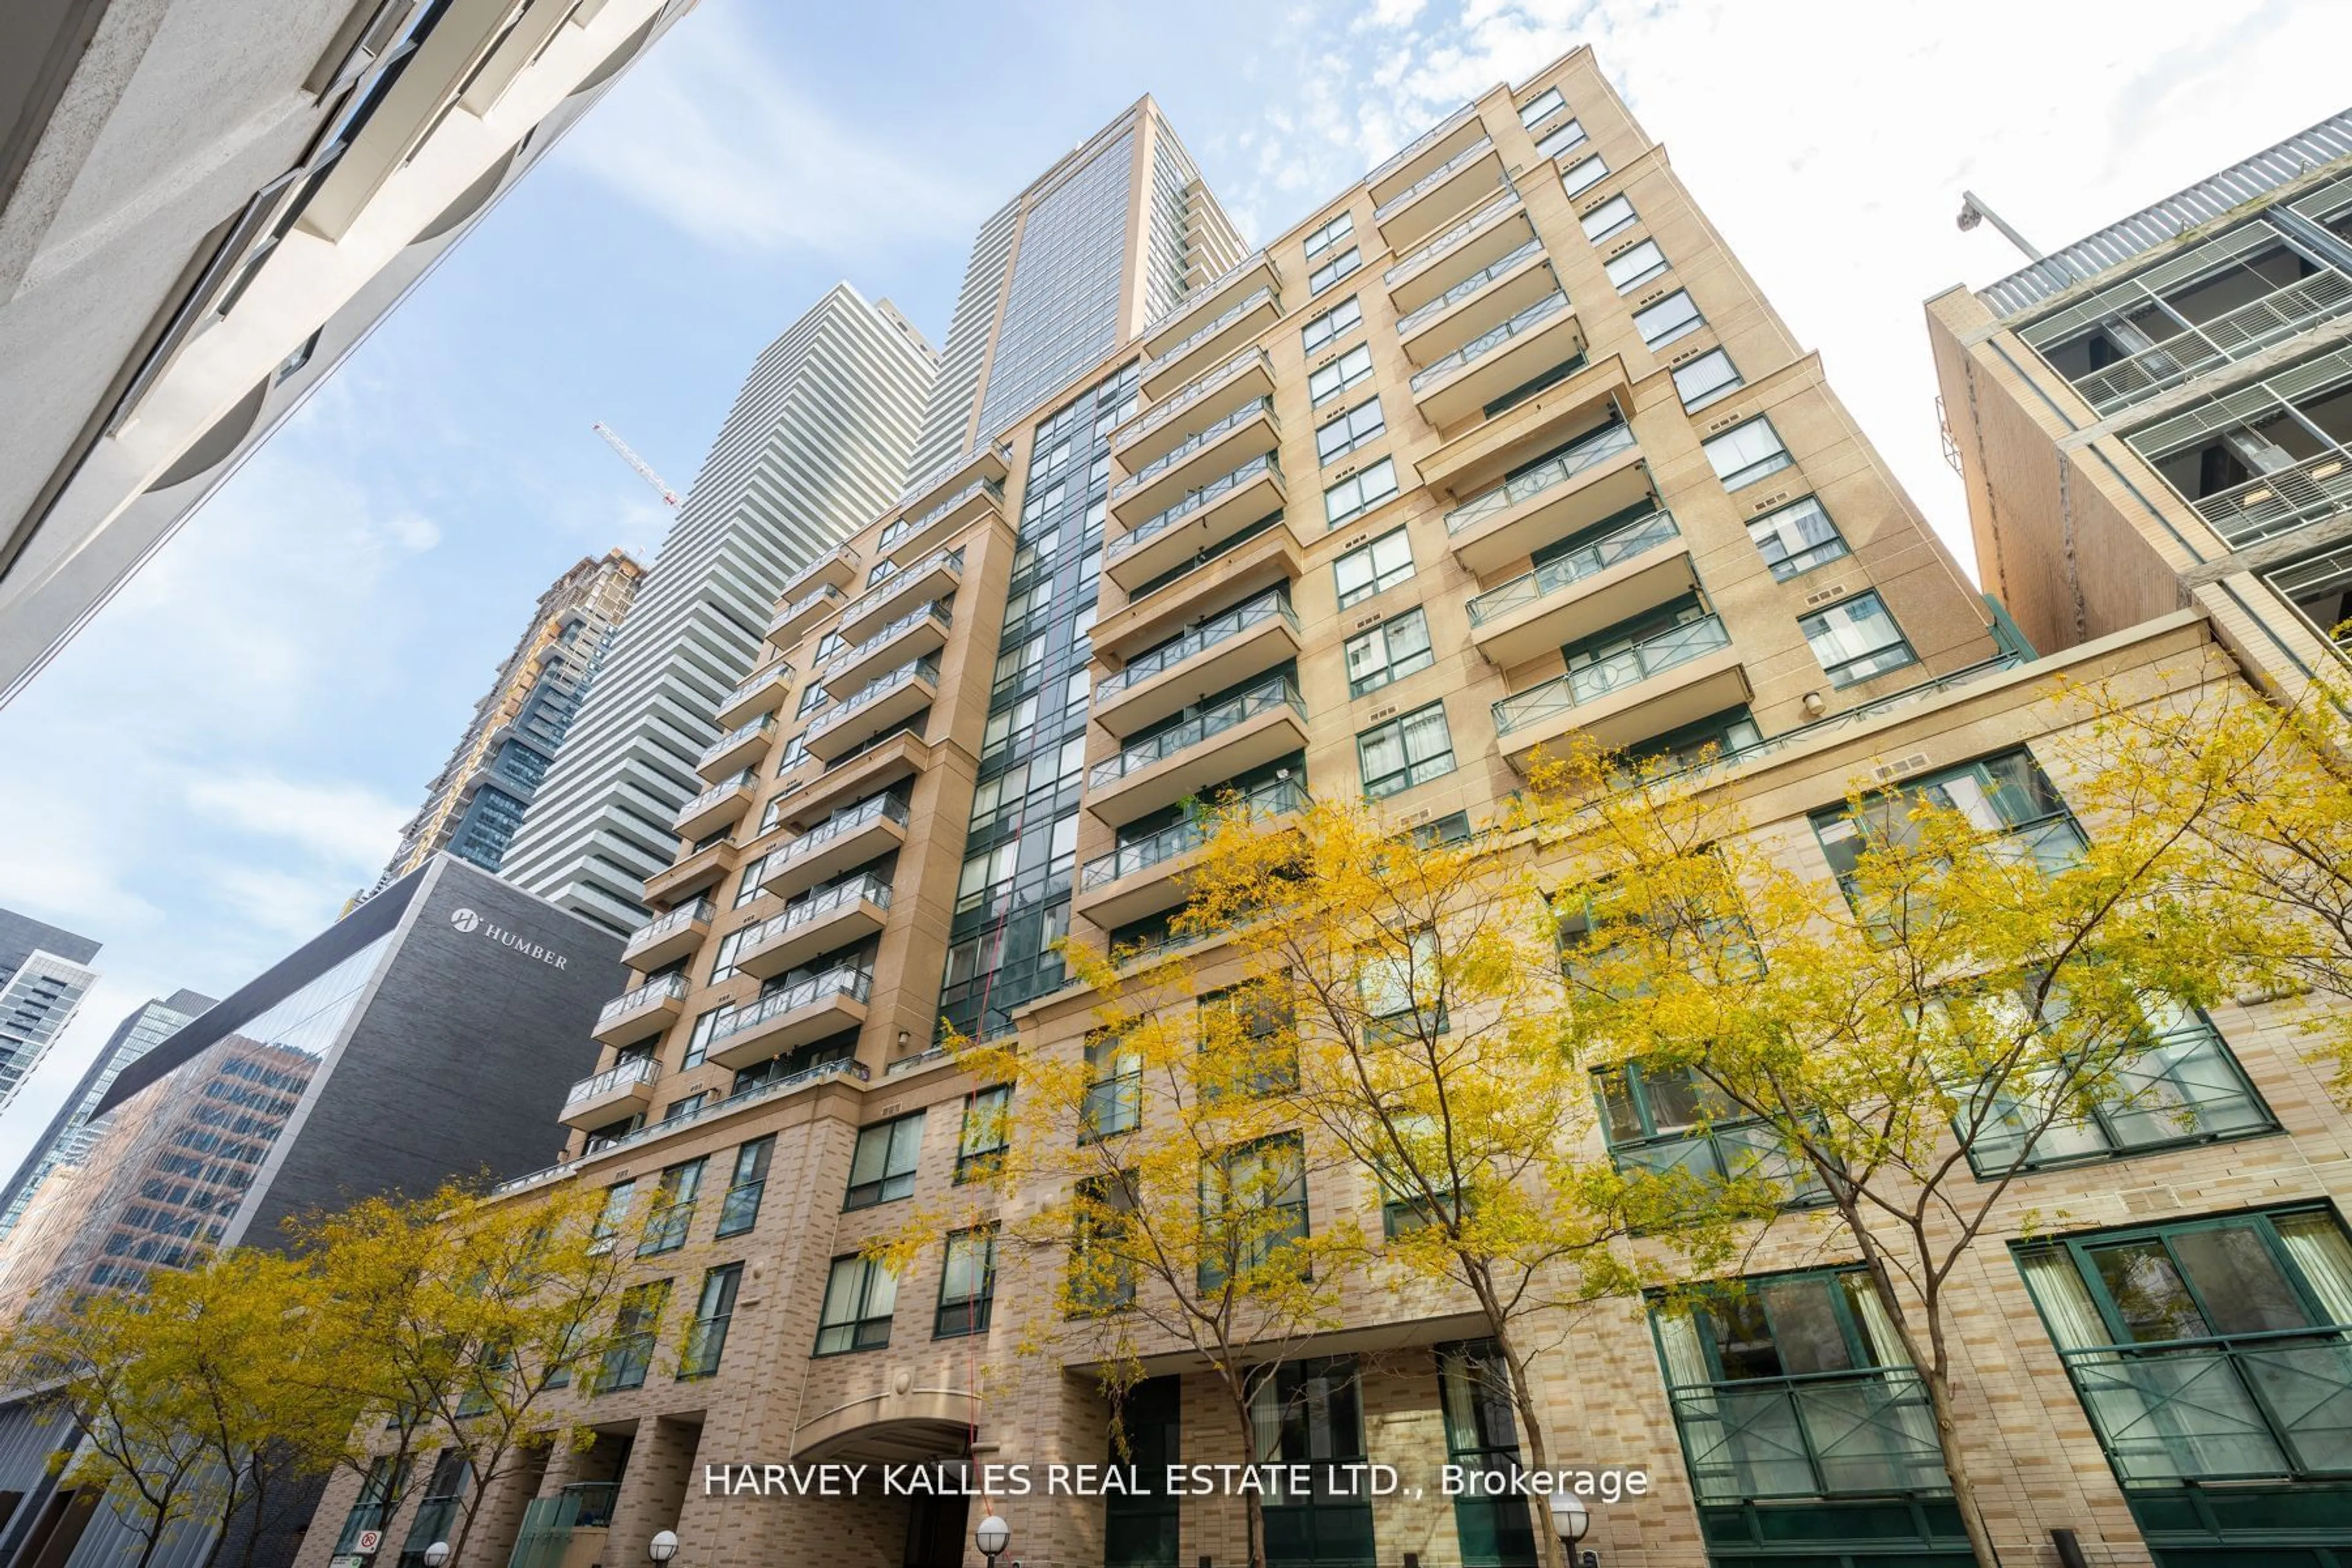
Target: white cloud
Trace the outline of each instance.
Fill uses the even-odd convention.
[[[443,537],[439,526],[429,519],[414,513],[403,513],[391,519],[386,526],[389,536],[400,548],[414,552],[423,552],[436,548]]]
[[[191,808],[212,823],[264,842],[257,848],[293,848],[343,869],[372,869],[383,859],[412,809],[357,784],[331,781],[299,781],[256,771],[229,774],[189,777],[184,795]]]

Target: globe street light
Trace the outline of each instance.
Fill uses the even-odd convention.
[[[1554,1531],[1566,1550],[1565,1555],[1572,1562],[1575,1557],[1574,1548],[1589,1530],[1591,1514],[1582,1498],[1566,1490],[1555,1490],[1549,1494],[1548,1501]]]
[[[427,1568],[443,1568],[451,1556],[451,1548],[446,1541],[435,1541],[423,1552],[423,1560]]]
[[[679,1546],[679,1538],[673,1531],[664,1530],[656,1533],[649,1542],[647,1549],[649,1557],[656,1563],[667,1563],[677,1552]]]
[[[976,1546],[993,1568],[997,1557],[1008,1548],[1010,1536],[1009,1525],[999,1516],[992,1513],[982,1519],[975,1529],[974,1538]]]

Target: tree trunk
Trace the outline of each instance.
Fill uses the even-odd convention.
[[[1939,1309],[1930,1300],[1920,1303],[1930,1338],[1929,1353],[1923,1356],[1908,1313],[1877,1246],[1855,1215],[1847,1215],[1847,1228],[1856,1237],[1871,1282],[1927,1394],[1940,1452],[1967,1539],[1979,1568],[2002,1568],[1981,1513],[1973,1478],[1960,1443],[1950,1394]]]
[[[1973,1478],[1962,1455],[1945,1378],[1940,1373],[1930,1373],[1922,1377],[1928,1392],[1939,1443],[1956,1505],[1979,1568],[2000,1568],[2000,1560],[1980,1510]]]
[[[1262,1494],[1253,1487],[1243,1488],[1244,1513],[1247,1568],[1266,1568],[1266,1554]],[[1246,1381],[1229,1374],[1225,1376],[1248,1464],[1255,1467],[1264,1461],[1255,1450],[1255,1436]]]
[[[1543,1425],[1535,1405],[1524,1365],[1507,1331],[1496,1319],[1490,1317],[1489,1326],[1499,1353],[1503,1356],[1516,1409],[1521,1425],[1530,1469],[1540,1471],[1550,1468]],[[1548,1497],[1538,1494],[1527,1498],[1539,1558],[1549,1568],[1570,1568],[1568,1549],[1554,1532]]]
[[[203,1562],[203,1568],[215,1568],[227,1540],[229,1531],[236,1516],[243,1496],[242,1489],[232,1480],[227,1491],[220,1523]]]

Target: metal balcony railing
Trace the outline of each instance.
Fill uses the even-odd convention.
[[[1264,369],[1271,379],[1271,362],[1262,347],[1254,346],[1211,371],[1118,429],[1113,436],[1114,449],[1126,445],[1162,425],[1255,365]]]
[[[1272,452],[1255,458],[1150,518],[1110,544],[1107,558],[1116,560],[1237,488],[1267,472],[1279,477],[1281,470]]]
[[[763,921],[743,943],[740,951],[749,951],[863,900],[886,910],[890,904],[893,886],[872,873],[866,873],[803,901]]]
[[[721,705],[722,709],[729,708],[753,696],[763,687],[779,681],[780,678],[789,679],[791,671],[789,664],[780,660],[762,668],[734,689]]]
[[[1391,288],[1523,205],[1517,190],[1507,187],[1499,196],[1426,242],[1386,269],[1383,274],[1383,285]]]
[[[906,583],[943,565],[961,571],[965,552],[962,546],[939,549],[912,567],[885,578],[845,606],[841,617],[844,622],[854,621],[902,588]]]
[[[1677,539],[1680,531],[1671,513],[1659,510],[1469,600],[1467,609],[1470,623],[1474,629],[1517,612],[1570,586]]]
[[[1493,150],[1492,139],[1483,136],[1375,210],[1374,218],[1376,224],[1383,222]]]
[[[2268,472],[2193,501],[2196,510],[2234,547],[2252,543],[2352,507],[2352,461],[2344,451],[2331,449],[2286,468]]]
[[[820,683],[832,678],[835,672],[853,666],[929,618],[935,618],[943,628],[951,626],[952,616],[950,606],[935,601],[925,604],[898,617],[859,644],[841,651],[829,660],[817,676]]]
[[[568,1093],[565,1103],[567,1108],[657,1079],[661,1073],[658,1060],[650,1055],[624,1059],[612,1068],[574,1083]]]
[[[828,584],[824,585],[799,600],[789,603],[784,609],[772,617],[770,625],[774,626],[798,617],[811,608],[821,605],[827,600],[839,601],[845,598],[838,587]]]
[[[1307,810],[1310,798],[1303,782],[1295,778],[1272,781],[1226,799],[1218,799],[1211,791],[1211,810],[1118,847],[1113,852],[1087,862],[1081,872],[1080,890],[1093,890],[1185,855],[1205,844],[1218,812],[1244,812],[1252,817],[1267,817]]]
[[[1475,102],[1462,106],[1366,174],[1360,183],[1369,185],[1375,184],[1441,140],[1476,112]]]
[[[1262,397],[1247,403],[1192,435],[1184,442],[1120,482],[1110,493],[1113,503],[1144,486],[1162,473],[1231,430],[1262,415],[1271,419],[1274,406],[1271,397]]]
[[[1489,285],[1532,257],[1542,254],[1544,247],[1539,239],[1530,239],[1398,321],[1396,330],[1400,338],[1408,336],[1422,325],[1485,289]]]
[[[911,481],[899,494],[897,503],[899,507],[908,506],[956,472],[975,461],[979,454],[975,451],[958,454],[939,463]],[[1009,468],[1012,458],[1010,448],[1000,443],[990,447],[996,458]]]
[[[1171,642],[1140,656],[1118,671],[1102,678],[1094,687],[1094,700],[1098,707],[1109,699],[1190,660],[1193,657],[1247,630],[1278,618],[1297,629],[1298,621],[1286,594],[1279,587],[1258,595],[1207,621]]]
[[[681,819],[718,803],[730,794],[757,783],[757,773],[753,770],[746,769],[711,786],[683,804],[675,815]]]
[[[2352,308],[2352,279],[2330,269],[2319,272],[2229,310],[2084,376],[2074,384],[2084,397],[2103,413],[2111,412],[2216,367],[2242,358],[2314,322]]]
[[[780,868],[848,834],[885,819],[904,825],[908,819],[908,805],[894,795],[887,795],[876,796],[847,812],[828,819],[778,851],[775,865]]]
[[[811,561],[787,580],[779,592],[778,597],[789,601],[819,573],[837,564],[856,565],[860,558],[854,549],[845,544]]]
[[[1112,786],[1127,775],[1139,772],[1265,713],[1286,706],[1303,721],[1307,716],[1300,693],[1287,676],[1276,676],[1212,707],[1165,731],[1130,746],[1089,769],[1088,787],[1097,789]]]
[[[1411,377],[1411,391],[1417,396],[1436,386],[1517,336],[1523,336],[1551,317],[1566,310],[1570,302],[1564,292],[1554,292]]]
[[[840,997],[862,1003],[870,997],[872,978],[867,971],[844,965],[771,993],[722,1016],[714,1031],[714,1043],[761,1026],[783,1015]]]
[[[601,1026],[642,1007],[667,1000],[681,999],[687,991],[687,980],[683,973],[673,973],[646,983],[608,1002],[600,1011],[598,1022]]]
[[[1137,341],[1147,341],[1210,300],[1233,279],[1265,263],[1267,256],[1262,247],[1203,285],[1145,326],[1137,335]]]
[[[1445,514],[1448,535],[1455,535],[1479,526],[1532,497],[1568,482],[1578,475],[1637,445],[1629,425],[1615,423],[1588,436],[1547,460],[1478,494]]]
[[[1506,734],[1559,716],[1579,706],[1626,689],[1660,673],[1730,645],[1730,636],[1717,616],[1710,616],[1659,631],[1624,649],[1492,704],[1496,732]]]
[[[886,552],[899,540],[919,532],[978,493],[987,493],[1002,502],[1003,489],[996,480],[982,478],[972,481],[916,518],[903,518],[884,530],[877,548]]]
[[[936,684],[940,674],[936,660],[927,657],[901,666],[877,678],[813,723],[807,732],[812,737],[833,729],[856,711],[893,691],[919,679]]]
[[[1141,374],[1147,379],[1188,354],[1201,343],[1209,340],[1262,304],[1273,300],[1271,287],[1261,287],[1195,331],[1181,342],[1150,363]]]
[[[697,922],[710,920],[716,912],[714,904],[706,897],[699,898],[659,915],[633,932],[625,951],[625,954]]]
[[[775,728],[776,721],[774,714],[762,714],[736,727],[705,750],[698,760],[698,766],[702,765],[761,734]]]
[[[1927,1391],[1917,1373],[1907,1367],[1733,1381],[1669,1388],[1670,1403],[1682,1435],[1696,1490],[1702,1502],[1913,1493],[1941,1494],[1949,1490]]]
[[[2263,1333],[2095,1347],[2064,1352],[2063,1356],[2104,1446],[2125,1484],[2316,1479],[2345,1468],[2340,1408],[2352,1382],[2352,1329],[2338,1325]]]

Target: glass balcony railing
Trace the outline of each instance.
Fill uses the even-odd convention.
[[[887,910],[892,899],[892,884],[867,872],[797,904],[761,923],[755,936],[749,937],[741,946],[745,952],[864,900]]]
[[[1385,270],[1382,283],[1391,288],[1486,228],[1522,205],[1517,191],[1507,187],[1500,196],[1425,243]]]
[[[1513,339],[1524,335],[1567,309],[1570,301],[1564,292],[1554,292],[1412,376],[1410,388],[1416,397],[1431,390]]]
[[[1244,811],[1253,817],[1266,817],[1304,811],[1310,802],[1302,780],[1278,779],[1223,800],[1210,791],[1210,811],[1119,846],[1111,853],[1088,861],[1081,870],[1081,891],[1104,887],[1192,852],[1205,844],[1216,812]]]
[[[700,755],[698,765],[706,765],[712,760],[775,728],[776,721],[773,714],[763,714],[738,726],[705,750]]]
[[[2064,1352],[2066,1364],[2104,1446],[2124,1484],[2315,1479],[2352,1470],[2352,1437],[2341,1415],[2344,1390],[2352,1384],[2352,1329],[2335,1327],[2095,1348]]]
[[[845,622],[854,622],[903,589],[906,584],[942,566],[961,571],[965,552],[963,546],[940,549],[908,570],[888,576],[845,606],[841,618]]]
[[[982,477],[969,483],[918,517],[901,519],[884,530],[877,548],[887,552],[898,541],[920,532],[976,495],[985,493],[1002,502],[1002,487],[995,481]]]
[[[1176,447],[1119,483],[1110,494],[1113,502],[1150,483],[1152,479],[1231,430],[1262,415],[1271,418],[1274,405],[1271,397],[1255,398],[1199,430]]]
[[[1493,152],[1494,145],[1490,138],[1482,136],[1409,187],[1381,205],[1374,213],[1375,223],[1382,223],[1484,156]]]
[[[1916,1372],[1906,1367],[1746,1380],[1669,1388],[1669,1396],[1701,1503],[1900,1493],[1940,1494],[1949,1490],[1926,1387]]]
[[[1396,330],[1401,338],[1408,336],[1423,324],[1487,288],[1490,284],[1530,258],[1544,252],[1540,239],[1530,239],[1398,321]]]
[[[910,506],[957,473],[979,460],[980,453],[959,453],[917,477],[900,492],[896,504],[901,508]],[[990,453],[998,463],[1009,468],[1012,458],[1010,448],[1000,443],[990,447]]]
[[[646,983],[608,1002],[601,1010],[598,1022],[601,1026],[644,1007],[669,1000],[682,999],[687,990],[687,980],[683,973],[673,973]]]
[[[1212,371],[1118,429],[1113,437],[1114,447],[1123,446],[1155,429],[1255,366],[1263,370],[1271,380],[1271,361],[1262,348],[1254,347]]]
[[[1147,379],[1186,356],[1202,343],[1210,340],[1260,306],[1271,302],[1274,297],[1270,287],[1261,287],[1195,331],[1185,339],[1147,365],[1141,374]]]
[[[1149,340],[1212,299],[1230,281],[1265,263],[1265,251],[1262,247],[1206,283],[1148,324],[1136,335],[1138,341]]]
[[[876,796],[847,812],[828,819],[782,848],[775,864],[780,868],[815,851],[824,846],[879,821],[887,820],[905,825],[908,819],[908,806],[894,795],[885,795]]]
[[[1200,654],[1246,631],[1277,619],[1286,622],[1296,631],[1299,626],[1293,607],[1280,588],[1261,595],[1202,624],[1179,638],[1137,658],[1119,671],[1105,677],[1094,686],[1094,699],[1097,705],[1186,662]]]
[[[787,580],[777,595],[789,603],[819,574],[836,566],[856,567],[859,558],[855,550],[845,544],[832,552],[814,559]]]
[[[731,794],[757,783],[757,773],[753,770],[747,769],[708,788],[682,805],[676,816],[681,819],[694,815],[719,803]]]
[[[1401,169],[1423,152],[1433,146],[1476,112],[1475,102],[1465,104],[1446,117],[1366,174],[1361,183],[1367,185],[1377,184],[1389,174]]]
[[[845,965],[813,976],[772,993],[723,1016],[714,1031],[713,1043],[752,1030],[787,1014],[839,998],[863,1003],[870,997],[872,978],[867,971]]]
[[[710,920],[716,912],[714,904],[707,898],[698,898],[651,920],[632,934],[625,951],[635,951],[698,922]]]
[[[820,683],[834,677],[835,672],[854,666],[927,619],[936,619],[943,628],[951,625],[951,610],[945,605],[931,601],[893,620],[879,631],[854,647],[841,651],[829,660],[818,676]]]
[[[659,1077],[660,1070],[657,1059],[649,1056],[625,1058],[612,1068],[573,1084],[566,1097],[566,1109],[643,1084],[650,1084]]]
[[[940,676],[939,666],[933,658],[924,658],[901,666],[872,681],[813,723],[806,733],[812,736],[819,735],[835,727],[861,710],[892,692],[919,680],[926,680],[936,684]]]
[[[1111,544],[1108,559],[1115,560],[1179,523],[1226,494],[1265,474],[1281,474],[1274,455],[1268,452],[1250,460],[1139,525]]]
[[[1474,629],[1515,614],[1551,595],[1679,538],[1679,530],[1670,512],[1659,511],[1637,521],[1469,600],[1467,616]]]
[[[1262,715],[1286,707],[1303,721],[1307,717],[1298,690],[1287,676],[1276,676],[1238,695],[1220,702],[1172,728],[1122,750],[1119,753],[1095,764],[1089,771],[1089,788],[1108,788],[1123,779]]]
[[[1732,640],[1718,616],[1709,616],[1660,631],[1621,650],[1492,705],[1496,732],[1506,734],[1554,719],[1577,707],[1629,688],[1669,669],[1730,645]]]
[[[1448,535],[1456,535],[1477,527],[1527,500],[1570,481],[1580,474],[1637,445],[1630,426],[1618,422],[1587,437],[1549,459],[1483,492],[1445,514]]]
[[[733,689],[721,706],[722,711],[751,698],[772,684],[779,684],[789,679],[791,671],[788,664],[780,661],[763,668]]]
[[[790,603],[783,611],[772,617],[771,626],[784,624],[796,620],[812,610],[831,602],[837,603],[844,598],[840,589],[831,584],[824,584],[800,599]]]

